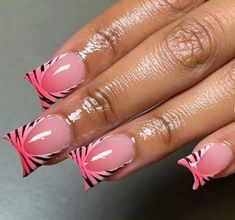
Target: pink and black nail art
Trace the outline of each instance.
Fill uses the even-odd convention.
[[[42,155],[34,155],[27,153],[24,147],[24,143],[27,137],[34,127],[38,125],[44,118],[40,118],[36,120],[23,126],[8,133],[3,138],[11,142],[13,146],[17,151],[19,155],[21,160],[23,173],[23,177],[25,177],[31,173],[50,159],[56,155],[61,151],[46,154]]]
[[[57,101],[63,98],[72,92],[82,81],[83,73],[84,75],[83,65],[82,61],[80,59],[77,54],[69,53],[65,53],[55,58],[54,58],[37,68],[31,72],[25,74],[25,78],[32,84],[38,95],[40,99],[41,105],[44,109],[47,109]],[[57,70],[57,72],[63,72],[67,74],[67,78],[75,75],[75,73],[77,77],[76,80],[73,80],[73,83],[69,82],[67,86],[61,90],[59,90],[51,92],[47,91],[47,89],[43,88],[43,83],[44,77],[47,72],[53,65],[58,65]],[[59,76],[56,81],[51,80],[51,87],[53,87],[53,85],[58,87],[59,84],[67,84],[64,82],[66,78],[62,77],[60,80]],[[80,65],[80,71],[74,71],[74,65],[77,68],[78,65]],[[71,69],[72,66],[73,67],[72,72],[71,74],[71,70],[66,70],[66,68]],[[51,75],[55,74],[59,74],[55,72]]]
[[[87,158],[90,154],[94,154],[91,152],[103,141],[110,137],[104,137],[102,138],[97,140],[87,146],[84,146],[79,148],[75,150],[70,153],[70,158],[74,160],[75,163],[80,170],[83,178],[83,186],[85,190],[87,190],[91,188],[106,178],[110,176],[117,171],[122,168],[129,164],[131,160],[128,161],[119,166],[112,169],[106,170],[91,170],[87,168],[88,163],[89,163]],[[100,153],[99,157],[103,157],[105,160],[105,152],[101,153]]]
[[[179,160],[178,163],[179,164],[189,169],[191,172],[194,178],[194,182],[193,187],[194,190],[198,189],[200,186],[204,186],[207,180],[208,181],[216,174],[206,174],[206,175],[199,172],[198,168],[198,164],[203,156],[212,146],[213,145],[206,145],[201,149],[195,152],[184,158]]]

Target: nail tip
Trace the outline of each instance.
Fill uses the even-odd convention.
[[[83,190],[86,192],[90,190],[91,188],[92,187],[84,186],[83,185]]]
[[[29,77],[27,76],[31,73],[27,73],[22,76],[25,80],[29,81]]]
[[[189,167],[189,166],[186,161],[185,158],[183,158],[177,161],[178,166],[179,165],[186,168],[191,172],[192,172],[190,168]]]
[[[56,62],[68,54],[69,53],[64,53],[46,62],[32,71],[25,74],[23,76],[32,86],[36,92],[40,100],[41,107],[44,109],[47,109],[60,99],[64,97],[70,93],[72,89],[76,88],[78,86],[77,85],[73,87],[69,88],[66,90],[54,92],[49,92],[45,89],[42,86],[42,82],[44,75],[51,66]]]
[[[9,134],[10,133],[6,133],[2,138],[7,141],[10,141]]]
[[[179,159],[177,162],[177,164],[183,166],[183,163],[184,159]]]
[[[87,176],[87,172],[89,172],[84,165],[82,158],[80,158],[80,151],[84,151],[83,150],[88,147],[83,146],[69,153],[69,158],[73,160],[76,166],[79,170],[82,176],[83,184],[83,189],[84,191],[88,191],[92,188],[98,183],[101,181],[95,181],[95,179],[91,179],[88,177]]]
[[[26,169],[23,163],[23,160],[21,160],[22,170],[22,176],[23,178],[27,178],[29,176],[41,166],[36,166],[32,168],[28,169]]]
[[[16,151],[20,159],[22,167],[22,176],[25,177],[32,173],[33,172],[47,161],[50,159],[53,154],[54,153],[43,155],[38,155],[40,156],[30,154],[25,150],[24,146],[24,142],[27,136],[31,130],[35,126],[40,122],[42,118],[40,118],[32,122],[27,124],[23,126],[9,132],[3,136],[3,138],[11,143],[11,145]]]
[[[41,108],[44,110],[49,108],[48,105],[51,106],[48,103],[43,101],[41,97],[44,92],[45,91],[41,89],[43,88],[38,84],[38,80],[34,80],[36,79],[36,77],[33,72],[29,72],[25,74],[24,73],[23,77],[32,87],[36,92],[39,99]],[[45,99],[44,97],[43,99]]]
[[[19,148],[12,140],[11,135],[14,131],[14,130],[10,132],[9,132],[3,136],[3,139],[10,142],[12,146],[16,149],[19,159],[20,158],[22,169],[22,177],[27,177],[25,176],[30,175],[26,173],[24,169],[23,161],[22,160],[22,156],[19,152]]]
[[[177,161],[178,165],[185,167],[192,175],[194,179],[194,182],[192,188],[193,191],[196,191],[199,187],[198,183],[196,183],[195,176],[195,174],[191,168],[189,164],[188,166],[188,163],[187,163],[185,158],[181,158],[183,159],[180,159]]]
[[[23,172],[22,177],[24,178],[29,176],[29,174],[24,174]]]
[[[198,182],[194,182],[192,187],[193,191],[194,191],[198,190],[200,186]]]
[[[24,169],[24,166],[22,162],[21,161],[23,170],[22,173],[22,177],[25,178],[26,178],[34,172],[38,167],[37,167],[34,169],[28,172]]]

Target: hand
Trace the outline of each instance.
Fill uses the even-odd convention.
[[[195,178],[194,189],[204,184],[206,179],[226,176],[235,172],[234,154],[235,150],[234,125],[235,87],[235,28],[235,2],[231,0],[205,2],[201,0],[175,1],[157,0],[122,0],[78,32],[55,53],[50,61],[25,76],[34,86],[40,98],[42,107],[46,109],[40,118],[7,134],[5,138],[11,141],[21,156],[24,177],[40,166],[58,162],[70,156],[80,168],[84,179],[84,188],[88,189],[107,177],[113,180],[121,178],[150,164],[158,161],[197,137],[216,131],[197,145],[193,154],[178,162],[190,169]],[[52,105],[59,99],[63,100],[57,104]]]

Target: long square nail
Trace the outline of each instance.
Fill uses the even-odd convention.
[[[83,185],[85,190],[87,190],[103,180],[104,179],[111,175],[118,170],[129,164],[133,159],[134,154],[133,143],[131,139],[125,135],[121,134],[113,134],[115,135],[106,136],[97,140],[86,146],[77,149],[71,152],[70,155],[71,159],[73,159],[78,167],[79,167],[83,177]]]
[[[66,122],[62,117],[55,115],[48,115],[50,116],[43,117],[36,120],[10,132],[5,135],[4,138],[12,143],[12,144],[17,151],[20,157],[23,169],[23,175],[24,177],[28,175],[52,158],[54,157],[64,149],[68,147],[71,143],[71,138],[70,129]]]
[[[52,105],[59,99],[63,98],[69,94],[80,84],[84,81],[85,75],[85,65],[79,55],[75,53],[66,53],[54,58],[31,72],[27,73],[24,77],[32,84],[38,95],[40,99],[41,105],[44,109],[48,108]]]

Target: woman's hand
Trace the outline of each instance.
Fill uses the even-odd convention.
[[[184,144],[200,136],[216,131],[197,145],[193,154],[177,162],[191,169],[195,180],[193,188],[196,189],[209,178],[220,177],[231,174],[235,171],[234,155],[235,151],[234,125],[235,87],[235,28],[235,0],[212,0],[208,2],[201,0],[120,0],[111,8],[77,33],[57,51],[51,60],[25,76],[34,86],[41,100],[42,107],[47,109],[39,119],[7,134],[5,138],[10,140],[20,154],[23,167],[23,176],[27,175],[43,164],[56,163],[70,155],[80,168],[84,179],[84,187],[88,189],[105,178],[118,179],[163,158]],[[58,99],[63,99],[60,103],[52,106]]]

